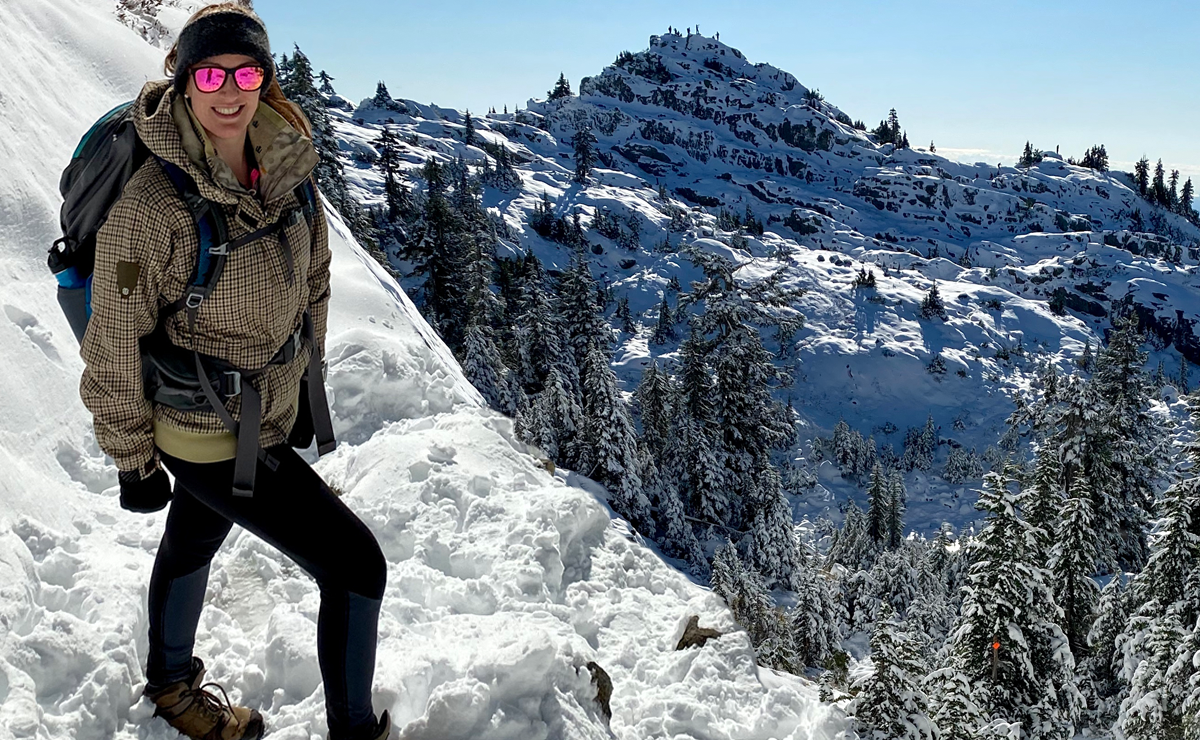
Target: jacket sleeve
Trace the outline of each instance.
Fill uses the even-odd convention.
[[[158,315],[159,278],[173,245],[170,226],[156,216],[154,205],[140,199],[122,198],[115,204],[97,236],[91,299],[92,312],[80,351],[85,364],[80,386],[81,399],[92,414],[97,442],[122,471],[138,471],[144,479],[157,468],[152,423],[152,406],[144,394],[139,339],[154,330]]]
[[[314,328],[314,335],[319,356],[324,359],[330,289],[330,274],[331,252],[329,247],[328,228],[322,197],[314,187],[314,192],[318,193],[316,209],[310,241],[312,250],[309,273],[309,309]]]

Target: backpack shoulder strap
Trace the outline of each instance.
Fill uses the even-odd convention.
[[[196,264],[188,281],[189,289],[181,298],[165,307],[161,313],[164,318],[186,307],[193,294],[198,291],[205,295],[217,281],[224,266],[224,260],[217,247],[228,242],[228,226],[222,211],[211,202],[201,196],[192,178],[176,165],[156,156],[157,160],[182,197],[197,226],[199,245]]]
[[[310,176],[294,189],[295,196],[300,205],[304,217],[310,230],[311,231],[318,207],[315,189],[314,176]]]

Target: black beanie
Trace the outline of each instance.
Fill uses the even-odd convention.
[[[275,68],[265,27],[256,17],[234,11],[222,11],[201,17],[184,26],[177,41],[174,82],[177,95],[184,95],[187,85],[188,68],[204,60],[220,54],[241,54],[254,58],[265,70],[264,82],[259,95],[265,94],[273,79]]]

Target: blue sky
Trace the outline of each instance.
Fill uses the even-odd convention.
[[[612,0],[605,2],[390,2],[383,0],[340,0],[335,14],[326,0],[256,0],[278,53],[298,43],[315,65],[335,76],[337,91],[356,101],[374,93],[376,80],[384,79],[393,97],[482,112],[544,96],[562,70],[576,89],[581,77],[596,74],[622,50],[644,50],[650,35],[664,32],[668,25],[714,33],[756,62],[765,61],[790,72],[852,116],[873,126],[894,106],[915,147],[935,141],[940,153],[972,161],[1013,161],[1027,141],[1077,157],[1091,144],[1105,143],[1115,167],[1128,168],[1143,154],[1200,181],[1200,89],[1193,52],[1200,33],[1200,5],[1152,0],[1144,2],[975,2],[970,0],[895,2],[780,0],[775,1],[675,2]]]

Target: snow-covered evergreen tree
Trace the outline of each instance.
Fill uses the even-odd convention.
[[[1088,635],[1089,654],[1079,673],[1088,689],[1091,721],[1092,727],[1109,728],[1116,721],[1120,704],[1126,690],[1119,678],[1121,655],[1118,646],[1129,620],[1129,597],[1128,590],[1120,577],[1113,577],[1100,593],[1095,619]]]
[[[1148,355],[1139,348],[1144,341],[1135,314],[1116,321],[1107,346],[1098,354],[1094,379],[1098,395],[1105,400],[1108,410],[1105,420],[1115,441],[1111,449],[1110,465],[1116,484],[1113,494],[1117,511],[1120,546],[1116,554],[1118,561],[1133,569],[1144,563],[1147,552],[1144,534],[1146,517],[1153,511],[1154,485],[1165,463],[1164,434],[1149,414],[1150,384],[1144,369]]]
[[[865,528],[867,536],[876,548],[881,548],[888,545],[889,537],[889,527],[892,517],[892,509],[895,503],[892,493],[890,476],[884,473],[882,468],[877,464],[873,468],[867,493],[868,507],[865,520]]]
[[[940,740],[977,740],[979,728],[984,724],[984,718],[972,695],[970,683],[965,676],[954,668],[947,667],[936,670],[927,675],[923,681],[923,687],[930,699],[931,719],[940,731]]]
[[[899,548],[905,534],[904,517],[907,506],[907,493],[902,474],[898,471],[892,471],[888,477],[888,496],[889,502],[887,521],[887,546],[892,549]]]
[[[803,555],[794,533],[794,517],[791,506],[784,494],[779,473],[764,454],[757,463],[757,474],[754,478],[755,489],[753,496],[757,503],[758,509],[750,526],[751,531],[750,562],[763,576],[768,586],[784,586],[793,584],[798,569],[803,563]]]
[[[840,650],[841,634],[837,610],[834,597],[830,590],[830,585],[822,573],[810,564],[801,564],[796,570],[792,585],[795,599],[789,614],[793,636],[793,646],[800,666],[819,666]]]
[[[686,560],[692,573],[699,576],[706,576],[708,572],[708,562],[691,526],[686,520],[676,485],[661,475],[653,455],[646,447],[639,448],[640,476],[648,498],[658,506],[658,523],[663,532],[661,543],[664,550],[668,555]]]
[[[944,303],[940,295],[936,282],[931,286],[929,291],[923,299],[920,306],[920,312],[923,317],[927,319],[938,317],[946,321],[947,317]]]
[[[642,488],[639,474],[636,436],[628,408],[619,390],[608,353],[598,345],[593,344],[586,356],[581,371],[583,387],[584,435],[588,449],[584,459],[591,463],[591,476],[608,487],[613,496],[613,508],[641,532],[653,532],[648,502]]]
[[[970,545],[971,562],[960,619],[953,638],[955,665],[975,687],[977,700],[987,716],[1021,724],[1022,739],[1049,738],[1067,740],[1073,736],[1083,702],[1074,677],[1075,662],[1059,624],[1061,614],[1048,583],[1046,571],[1033,562],[1028,542],[1029,526],[1018,516],[1008,470],[988,473],[976,507],[986,513],[986,525]]]
[[[871,637],[872,672],[859,682],[859,692],[846,711],[853,716],[855,729],[862,740],[937,740],[940,733],[931,718],[928,698],[921,685],[922,669],[914,646],[903,625],[895,621],[891,607],[885,604]]]
[[[1064,614],[1061,623],[1077,665],[1082,666],[1088,654],[1088,636],[1095,618],[1098,601],[1098,587],[1092,576],[1095,570],[1096,552],[1091,498],[1085,479],[1077,478],[1071,497],[1064,501],[1048,564],[1051,573],[1055,599]]]
[[[920,428],[910,428],[906,434],[905,441],[905,447],[901,463],[902,468],[906,471],[910,471],[914,469],[929,470],[932,466],[938,440],[936,427],[931,414],[927,419],[926,424]]]
[[[1185,455],[1191,465],[1162,496],[1161,516],[1157,522],[1146,567],[1134,577],[1130,586],[1133,614],[1117,643],[1121,653],[1121,669],[1118,675],[1128,692],[1122,701],[1116,730],[1129,740],[1154,740],[1181,736],[1184,726],[1184,705],[1200,667],[1195,662],[1191,646],[1200,618],[1200,595],[1192,592],[1200,582],[1200,538],[1193,529],[1192,517],[1200,508],[1200,439],[1194,438],[1185,448]],[[1189,402],[1193,431],[1200,428],[1200,399],[1191,398]]]
[[[1141,533],[1133,533],[1131,527],[1142,525],[1136,511],[1130,511],[1121,506],[1118,491],[1119,482],[1112,468],[1113,431],[1107,422],[1107,407],[1093,384],[1072,375],[1065,385],[1062,395],[1064,402],[1055,424],[1056,430],[1046,443],[1057,449],[1062,471],[1060,490],[1072,490],[1077,478],[1083,477],[1092,496],[1094,517],[1097,527],[1098,566],[1107,570],[1118,561],[1119,553],[1131,551],[1126,544],[1126,535],[1132,537],[1135,544],[1144,537]]]
[[[635,399],[642,430],[641,438],[655,458],[661,459],[669,440],[673,411],[674,382],[668,371],[659,369],[657,360],[643,372],[641,381],[635,393]]]
[[[969,480],[980,479],[983,475],[983,468],[978,456],[974,450],[968,450],[964,447],[958,447],[951,450],[948,456],[943,472],[943,478],[950,484],[960,484]]]
[[[852,570],[861,569],[868,558],[868,553],[874,551],[875,547],[868,533],[867,517],[852,500],[846,504],[842,528],[835,533],[828,555],[829,561],[840,564]]]
[[[676,332],[674,327],[675,319],[674,315],[667,298],[665,290],[659,308],[659,314],[651,340],[653,344],[660,345],[664,344],[676,338]]]
[[[574,141],[575,174],[574,178],[577,183],[586,183],[591,173],[596,158],[595,149],[597,141],[595,136],[588,127],[581,127],[575,132]]]
[[[716,432],[718,424],[714,401],[715,387],[707,360],[707,344],[696,330],[679,347],[680,367],[678,401],[667,453],[670,471],[680,483],[680,491],[687,511],[697,518],[719,524],[727,521],[730,505],[726,488],[721,441]]]
[[[1042,445],[1037,451],[1033,473],[1027,484],[1022,486],[1019,500],[1021,511],[1027,523],[1034,528],[1035,545],[1038,564],[1047,564],[1065,495],[1061,487],[1062,467],[1059,460],[1059,449],[1051,445]]]

